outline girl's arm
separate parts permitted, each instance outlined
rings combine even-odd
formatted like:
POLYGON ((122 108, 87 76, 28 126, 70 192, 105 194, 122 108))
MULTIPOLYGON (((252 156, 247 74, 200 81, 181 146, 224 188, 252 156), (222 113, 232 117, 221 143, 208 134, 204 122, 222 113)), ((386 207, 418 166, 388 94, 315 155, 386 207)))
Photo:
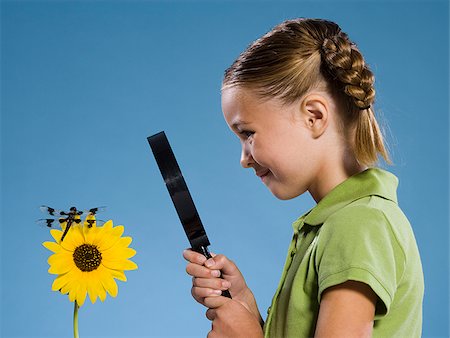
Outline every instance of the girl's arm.
POLYGON ((315 338, 334 337, 359 338, 372 336, 373 325, 375 313, 375 307, 377 296, 368 285, 360 282, 352 281, 348 281, 341 284, 329 288, 324 291, 321 298, 319 314, 315 334, 315 338))

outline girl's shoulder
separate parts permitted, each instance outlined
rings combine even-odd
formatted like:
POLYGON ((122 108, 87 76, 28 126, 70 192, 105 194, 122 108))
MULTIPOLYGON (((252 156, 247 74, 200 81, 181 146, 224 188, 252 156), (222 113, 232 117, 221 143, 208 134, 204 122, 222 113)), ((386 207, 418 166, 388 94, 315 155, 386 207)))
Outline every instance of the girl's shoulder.
POLYGON ((375 240, 382 241, 398 251, 398 252, 405 260, 411 250, 416 250, 416 241, 411 224, 406 216, 396 202, 376 195, 361 198, 343 207, 328 217, 321 227, 321 239, 327 241, 327 237, 338 237, 345 241, 368 241, 375 240))

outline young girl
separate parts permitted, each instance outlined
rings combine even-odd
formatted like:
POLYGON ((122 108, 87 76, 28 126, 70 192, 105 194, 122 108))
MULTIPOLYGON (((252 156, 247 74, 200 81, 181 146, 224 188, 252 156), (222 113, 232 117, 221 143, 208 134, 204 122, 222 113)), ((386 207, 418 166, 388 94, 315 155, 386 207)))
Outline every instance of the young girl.
POLYGON ((318 204, 292 224, 294 231, 281 279, 264 323, 253 295, 236 265, 225 256, 219 254, 208 260, 198 253, 188 250, 183 255, 188 260, 187 273, 193 277, 192 296, 208 308, 206 315, 213 323, 208 337, 409 337, 420 337, 422 324, 423 274, 417 246, 410 224, 398 206, 396 192, 398 180, 392 173, 373 167, 380 155, 389 163, 388 155, 373 110, 375 91, 373 87, 374 77, 357 48, 335 22, 315 19, 298 19, 284 22, 249 46, 226 71, 222 89, 222 106, 225 119, 230 128, 240 139, 242 147, 241 163, 244 168, 251 168, 274 195, 281 200, 292 199, 308 191, 318 204), (226 288, 231 292, 232 299, 220 296, 226 288))

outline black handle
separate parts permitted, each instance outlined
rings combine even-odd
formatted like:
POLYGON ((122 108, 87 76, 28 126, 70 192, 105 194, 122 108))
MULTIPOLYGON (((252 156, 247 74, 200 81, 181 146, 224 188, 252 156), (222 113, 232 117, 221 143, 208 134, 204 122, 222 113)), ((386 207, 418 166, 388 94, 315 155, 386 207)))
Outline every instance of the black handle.
MULTIPOLYGON (((198 248, 193 250, 204 255, 207 259, 212 258, 212 257, 208 249, 209 248, 205 246, 201 246, 198 248)), ((231 299, 232 298, 230 293, 229 290, 226 290, 222 291, 222 296, 227 297, 231 299)), ((223 279, 223 277, 221 276, 219 277, 223 279)))

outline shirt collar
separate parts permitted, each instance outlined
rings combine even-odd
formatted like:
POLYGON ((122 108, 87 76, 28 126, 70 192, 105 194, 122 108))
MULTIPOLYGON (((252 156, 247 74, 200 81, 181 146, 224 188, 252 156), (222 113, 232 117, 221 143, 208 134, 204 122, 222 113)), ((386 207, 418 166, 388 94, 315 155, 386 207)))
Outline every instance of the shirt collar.
POLYGON ((384 170, 377 168, 370 168, 366 170, 350 177, 330 191, 316 206, 293 223, 294 230, 299 229, 303 224, 302 223, 314 226, 323 224, 328 217, 336 211, 356 200, 365 197, 375 195, 392 201, 397 203, 397 196, 396 191, 398 184, 398 180, 396 176, 384 170))

